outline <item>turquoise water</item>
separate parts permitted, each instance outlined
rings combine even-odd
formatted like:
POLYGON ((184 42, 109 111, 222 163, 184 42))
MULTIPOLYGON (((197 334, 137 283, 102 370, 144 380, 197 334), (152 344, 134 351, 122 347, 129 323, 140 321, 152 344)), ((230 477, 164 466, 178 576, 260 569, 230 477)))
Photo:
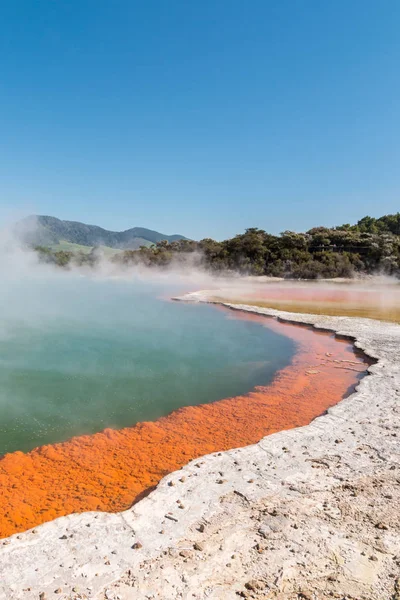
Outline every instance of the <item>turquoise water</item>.
POLYGON ((0 297, 0 454, 17 450, 27 451, 39 445, 65 440, 75 435, 98 432, 107 427, 119 428, 132 425, 139 421, 155 419, 185 405, 204 403, 247 392, 255 386, 269 383, 276 371, 289 363, 295 350, 294 342, 256 323, 235 319, 232 314, 211 306, 185 304, 166 300, 174 291, 172 287, 136 282, 98 280, 64 276, 53 279, 40 279, 27 286, 26 282, 14 281, 8 292, 0 297))

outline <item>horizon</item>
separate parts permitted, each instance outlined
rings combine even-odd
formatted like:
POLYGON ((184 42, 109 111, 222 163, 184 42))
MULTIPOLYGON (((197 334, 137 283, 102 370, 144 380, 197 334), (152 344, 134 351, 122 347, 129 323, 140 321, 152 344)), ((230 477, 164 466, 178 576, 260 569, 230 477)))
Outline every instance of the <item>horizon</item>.
POLYGON ((382 5, 371 0, 322 4, 312 0, 304 6, 292 0, 277 4, 254 0, 249 7, 236 0, 206 1, 197 7, 177 0, 166 6, 158 0, 151 0, 145 5, 120 0, 112 6, 102 0, 94 6, 74 0, 67 5, 23 2, 1 7, 0 36, 2 51, 2 92, 0 102, 3 149, 0 167, 0 217, 3 221, 34 213, 101 226, 114 232, 137 226, 184 235, 192 239, 227 239, 253 226, 275 234, 287 229, 302 232, 319 225, 329 227, 356 222, 366 215, 377 217, 399 211, 400 109, 394 100, 400 92, 398 66, 400 59, 400 3, 390 0, 382 5))

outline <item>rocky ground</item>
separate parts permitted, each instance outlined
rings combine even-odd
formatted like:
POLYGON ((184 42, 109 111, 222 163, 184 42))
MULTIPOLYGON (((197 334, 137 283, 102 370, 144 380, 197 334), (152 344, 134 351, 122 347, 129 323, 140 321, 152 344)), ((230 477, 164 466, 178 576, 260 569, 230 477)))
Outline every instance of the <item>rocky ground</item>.
MULTIPOLYGON (((116 514, 88 513, 61 518, 0 542, 0 599, 100 599, 117 600, 146 599, 225 599, 244 598, 293 600, 297 599, 400 600, 400 326, 363 319, 292 314, 237 305, 239 309, 269 314, 334 330, 357 339, 356 345, 378 360, 351 396, 305 427, 274 434, 249 447, 206 456, 163 479, 155 491, 127 512, 116 514)), ((205 300, 207 295, 191 295, 191 300, 205 300)))

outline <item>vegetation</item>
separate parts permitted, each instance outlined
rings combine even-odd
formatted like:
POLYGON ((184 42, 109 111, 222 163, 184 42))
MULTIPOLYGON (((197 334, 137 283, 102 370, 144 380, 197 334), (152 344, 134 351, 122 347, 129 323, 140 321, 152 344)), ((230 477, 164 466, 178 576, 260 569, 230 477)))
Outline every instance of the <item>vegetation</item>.
MULTIPOLYGON (((185 239, 171 241, 163 240, 150 247, 142 247, 137 250, 126 250, 115 255, 110 259, 118 265, 144 265, 148 267, 164 267, 173 264, 204 268, 215 273, 232 271, 244 274, 276 276, 289 278, 302 279, 349 277, 359 274, 379 273, 400 277, 400 213, 379 218, 365 217, 355 225, 346 224, 335 228, 317 227, 303 233, 288 231, 276 236, 256 228, 251 228, 233 238, 220 242, 208 238, 197 242, 185 239)), ((38 248, 43 258, 64 266, 73 260, 79 264, 95 264, 98 256, 94 248, 88 255, 77 256, 65 251, 54 252, 46 248, 38 248)))
POLYGON ((35 249, 39 256, 40 261, 45 263, 54 264, 60 267, 66 267, 74 265, 77 266, 82 266, 86 265, 92 267, 97 265, 100 255, 98 248, 94 247, 88 251, 84 251, 80 250, 76 252, 69 250, 60 249, 43 246, 36 246, 35 249))
MULTIPOLYGON (((76 244, 62 240, 57 244, 51 245, 50 248, 51 250, 58 251, 64 250, 70 252, 74 254, 84 253, 85 254, 89 253, 93 250, 93 246, 87 246, 83 245, 76 244)), ((99 245, 101 246, 94 246, 97 249, 103 253, 105 257, 110 257, 116 254, 121 251, 119 249, 111 248, 107 246, 99 245)))

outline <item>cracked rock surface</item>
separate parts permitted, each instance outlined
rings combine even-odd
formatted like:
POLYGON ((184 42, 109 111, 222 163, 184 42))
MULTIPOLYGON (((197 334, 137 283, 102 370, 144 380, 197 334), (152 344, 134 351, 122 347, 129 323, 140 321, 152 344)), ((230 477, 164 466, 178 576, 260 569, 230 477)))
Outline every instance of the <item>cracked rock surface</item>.
MULTIPOLYGON (((206 456, 191 462, 182 469, 165 477, 151 494, 127 511, 118 514, 86 513, 60 518, 29 531, 0 541, 0 599, 78 600, 94 598, 103 600, 164 599, 205 599, 226 600, 244 598, 293 600, 297 599, 400 600, 400 326, 364 319, 293 314, 241 305, 226 305, 234 308, 310 324, 354 338, 358 347, 377 360, 354 393, 307 426, 271 435, 252 446, 206 456)), ((186 300, 207 301, 207 293, 189 294, 186 300)))

